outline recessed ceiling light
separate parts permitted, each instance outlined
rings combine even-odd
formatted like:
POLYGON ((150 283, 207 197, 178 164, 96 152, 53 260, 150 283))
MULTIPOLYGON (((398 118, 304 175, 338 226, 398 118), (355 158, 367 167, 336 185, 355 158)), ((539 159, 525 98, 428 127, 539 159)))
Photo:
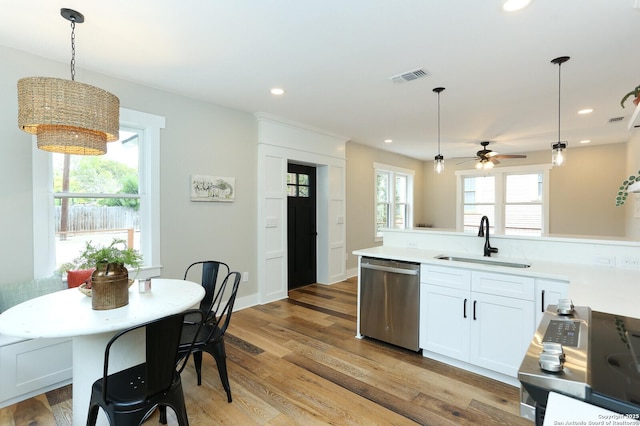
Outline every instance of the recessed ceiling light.
POLYGON ((517 10, 523 9, 528 6, 531 0, 506 0, 502 6, 502 9, 506 11, 507 12, 514 12, 517 10))
POLYGON ((591 108, 584 108, 586 109, 579 110, 578 113, 583 115, 585 114, 589 114, 593 112, 594 110, 591 108))
POLYGON ((587 144, 591 142, 591 140, 585 139, 586 140, 582 140, 581 139, 580 144, 587 144))
POLYGON ((386 144, 391 143, 392 143, 392 139, 386 139, 385 138, 384 143, 388 143, 386 144))
POLYGON ((271 94, 276 95, 283 95, 285 93, 284 89, 280 88, 272 88, 270 91, 271 94))
POLYGON ((527 6, 530 2, 530 0, 506 0, 503 5, 503 10, 504 10, 508 12, 516 11, 522 9, 527 6))

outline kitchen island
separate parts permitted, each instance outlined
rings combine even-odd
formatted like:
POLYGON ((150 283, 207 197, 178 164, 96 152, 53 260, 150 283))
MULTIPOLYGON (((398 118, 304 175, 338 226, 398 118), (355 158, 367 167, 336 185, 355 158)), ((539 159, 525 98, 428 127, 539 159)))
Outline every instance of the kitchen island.
MULTIPOLYGON (((592 310, 639 318, 640 312, 637 302, 640 298, 640 269, 629 260, 640 256, 640 245, 636 242, 627 242, 492 236, 492 245, 499 248, 499 254, 483 258, 482 244, 485 240, 474 235, 453 232, 390 230, 385 232, 384 246, 355 250, 353 255, 421 263, 420 344, 423 355, 518 386, 517 367, 526 350, 545 307, 561 298, 569 297, 576 306, 589 306, 592 310), (512 267, 501 265, 495 262, 525 264, 529 267, 512 267), (438 259, 443 255, 470 261, 438 259), (623 259, 627 267, 619 267, 623 259)), ((363 337, 358 326, 357 337, 363 337)))
POLYGON ((428 249, 421 249, 381 246, 353 251, 354 255, 421 263, 422 264, 467 268, 554 280, 569 282, 568 295, 575 305, 589 306, 593 310, 633 317, 640 318, 640 269, 625 269, 607 265, 590 265, 542 260, 534 260, 518 258, 491 257, 482 259, 482 256, 470 256, 465 253, 428 249), (529 268, 513 268, 483 264, 462 262, 436 259, 439 255, 444 255, 500 261, 531 264, 529 268))

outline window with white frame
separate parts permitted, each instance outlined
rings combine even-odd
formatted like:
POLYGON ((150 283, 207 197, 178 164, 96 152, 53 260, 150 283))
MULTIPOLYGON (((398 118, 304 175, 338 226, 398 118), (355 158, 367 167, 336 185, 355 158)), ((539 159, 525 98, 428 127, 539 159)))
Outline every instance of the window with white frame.
POLYGON ((89 240, 95 245, 107 246, 114 238, 124 241, 127 247, 140 250, 140 206, 148 201, 141 197, 139 191, 139 147, 143 134, 143 130, 121 127, 119 132, 120 140, 108 144, 107 154, 97 156, 72 155, 56 153, 52 154, 56 268, 73 260, 89 240))
POLYGON ((413 215, 413 177, 415 173, 413 170, 400 168, 393 166, 382 164, 374 163, 375 173, 375 192, 376 196, 375 215, 375 237, 379 239, 382 235, 380 230, 384 228, 392 228, 403 229, 412 227, 413 215))
POLYGON ((491 227, 495 227, 496 193, 495 176, 463 176, 462 180, 463 194, 463 222, 465 231, 476 229, 478 228, 482 216, 487 216, 491 227))
POLYGON ((160 274, 159 213, 159 147, 160 129, 164 127, 164 117, 129 110, 121 109, 120 141, 108 143, 107 152, 104 156, 80 156, 49 153, 34 149, 34 277, 48 276, 62 264, 75 258, 88 240, 100 245, 109 243, 116 237, 142 253, 145 267, 138 277, 155 276, 160 274))
POLYGON ((548 175, 549 165, 538 165, 536 166, 509 167, 494 169, 490 172, 482 171, 457 171, 459 187, 458 222, 458 228, 466 231, 477 232, 482 216, 487 216, 493 232, 498 234, 515 235, 542 235, 548 233, 548 175))

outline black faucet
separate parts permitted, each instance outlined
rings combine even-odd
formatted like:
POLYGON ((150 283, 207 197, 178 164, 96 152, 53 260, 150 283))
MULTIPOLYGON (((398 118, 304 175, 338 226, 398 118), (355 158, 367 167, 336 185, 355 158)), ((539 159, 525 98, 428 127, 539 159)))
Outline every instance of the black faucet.
POLYGON ((498 253, 498 248, 491 247, 489 240, 489 220, 487 216, 483 216, 481 219, 478 235, 480 237, 485 237, 484 252, 484 257, 490 257, 492 253, 498 253))

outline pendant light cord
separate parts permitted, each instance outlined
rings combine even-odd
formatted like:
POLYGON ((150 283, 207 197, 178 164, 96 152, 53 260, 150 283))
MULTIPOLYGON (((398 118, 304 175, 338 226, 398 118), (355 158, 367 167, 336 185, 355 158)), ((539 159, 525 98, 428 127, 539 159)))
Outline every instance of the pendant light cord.
POLYGON ((561 88, 561 67, 562 63, 558 63, 559 70, 558 77, 558 141, 560 144, 561 140, 561 88))
POLYGON ((437 113, 438 121, 438 155, 441 155, 440 148, 440 92, 438 92, 438 115, 437 113))
POLYGON ((560 144, 561 142, 561 67, 563 63, 567 62, 570 58, 569 56, 562 56, 552 60, 551 63, 558 65, 558 120, 558 139, 557 143, 560 144))

